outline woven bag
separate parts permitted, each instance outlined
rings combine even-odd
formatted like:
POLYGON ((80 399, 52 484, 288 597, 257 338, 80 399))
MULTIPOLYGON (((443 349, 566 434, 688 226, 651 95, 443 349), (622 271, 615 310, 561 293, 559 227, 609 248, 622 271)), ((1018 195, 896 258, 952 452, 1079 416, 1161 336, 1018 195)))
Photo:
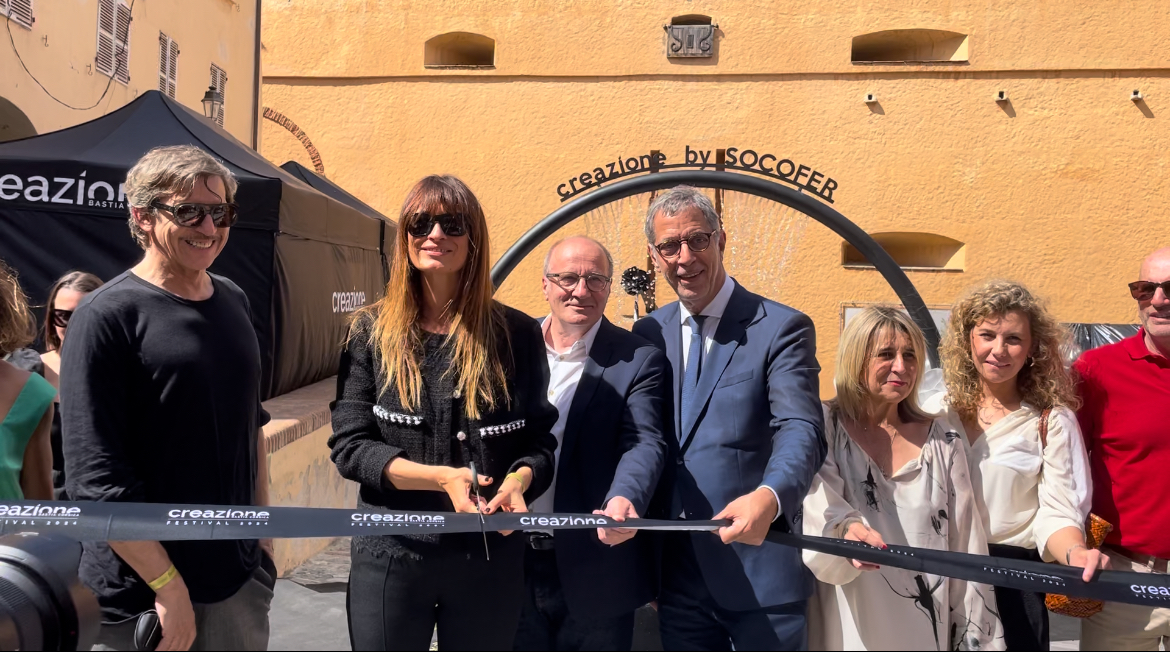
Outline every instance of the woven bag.
MULTIPOLYGON (((1104 606, 1104 602, 1085 598, 1071 598, 1065 595, 1048 593, 1045 599, 1045 604, 1048 610, 1054 613, 1075 618, 1088 618, 1100 612, 1104 606)), ((1085 528, 1086 538, 1086 547, 1090 549, 1099 549, 1113 528, 1110 523, 1094 514, 1090 514, 1087 520, 1085 528)), ((1047 443, 1048 425, 1051 409, 1046 409, 1040 414, 1039 430, 1042 452, 1047 443)))

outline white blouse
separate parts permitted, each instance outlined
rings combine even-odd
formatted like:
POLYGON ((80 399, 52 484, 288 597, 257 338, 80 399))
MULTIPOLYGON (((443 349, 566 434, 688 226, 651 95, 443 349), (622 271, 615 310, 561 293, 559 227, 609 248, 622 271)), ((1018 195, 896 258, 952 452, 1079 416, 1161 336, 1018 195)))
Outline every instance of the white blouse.
MULTIPOLYGON (((980 498, 980 508, 988 534, 988 542, 1039 550, 1046 561, 1055 561, 1046 548, 1047 540, 1057 531, 1067 527, 1074 527, 1082 531, 1091 508, 1092 484, 1088 455, 1075 414, 1066 407, 1055 408, 1050 412, 1047 445, 1042 448, 1039 436, 1040 411, 1026 404, 991 425, 970 447, 968 455, 973 483, 980 498)), ((945 420, 950 428, 963 435, 964 442, 969 442, 960 418, 945 402, 945 393, 929 397, 923 408, 945 420)))
MULTIPOLYGON (((803 532, 807 535, 842 538, 851 522, 860 521, 878 532, 887 544, 987 555, 987 547, 960 435, 946 428, 943 420, 934 421, 920 454, 888 478, 826 409, 827 459, 817 475, 803 504, 803 532)), ((993 590, 989 586, 885 566, 868 572, 854 568, 848 559, 805 550, 803 560, 819 581, 809 609, 810 649, 841 650, 1004 650, 1004 641, 993 590)))

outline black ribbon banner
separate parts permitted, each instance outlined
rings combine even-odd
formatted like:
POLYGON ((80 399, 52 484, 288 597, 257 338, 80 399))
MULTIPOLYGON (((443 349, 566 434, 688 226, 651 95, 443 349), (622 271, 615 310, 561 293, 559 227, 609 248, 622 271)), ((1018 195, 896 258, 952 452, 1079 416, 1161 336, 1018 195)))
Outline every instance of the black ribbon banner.
MULTIPOLYGON (((291 507, 238 507, 101 502, 94 503, 14 501, 0 505, 0 534, 28 532, 62 534, 80 541, 156 541, 282 538, 320 538, 388 534, 451 533, 602 528, 625 528, 659 531, 713 531, 726 523, 722 521, 694 521, 637 519, 619 523, 602 515, 564 514, 498 513, 480 518, 479 514, 355 510, 291 507)), ((774 543, 892 567, 1026 591, 1058 593, 1078 597, 1156 607, 1170 606, 1170 575, 1116 571, 1100 571, 1090 583, 1083 582, 1081 568, 894 545, 882 550, 858 542, 790 534, 773 530, 766 539, 774 543)))

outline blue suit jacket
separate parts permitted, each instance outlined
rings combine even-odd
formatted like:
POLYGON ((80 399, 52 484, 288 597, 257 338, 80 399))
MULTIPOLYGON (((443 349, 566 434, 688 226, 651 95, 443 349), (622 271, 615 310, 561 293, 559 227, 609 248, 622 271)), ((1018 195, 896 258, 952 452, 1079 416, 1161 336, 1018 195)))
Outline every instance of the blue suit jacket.
MULTIPOLYGON (((556 475, 554 511, 585 514, 601 508, 611 498, 618 495, 630 500, 640 516, 645 516, 666 462, 668 446, 662 422, 670 391, 665 377, 666 357, 653 345, 604 319, 591 348, 567 418, 556 475)), ((613 547, 601 543, 595 530, 561 530, 556 533, 557 565, 569 610, 592 620, 628 614, 655 598, 657 575, 652 540, 643 533, 632 540, 613 547)))
MULTIPOLYGON (((672 517, 683 511, 688 519, 708 519, 735 499, 765 485, 777 492, 784 526, 795 532, 801 532, 801 504, 826 454, 822 408, 820 404, 814 323, 803 313, 751 293, 737 283, 703 363, 693 402, 674 410, 673 474, 670 498, 672 517)), ((696 557, 709 591, 722 607, 732 610, 747 610, 805 600, 811 595, 814 580, 802 563, 799 550, 765 542, 761 547, 737 543, 727 546, 709 532, 692 533, 696 557)), ((679 406, 682 353, 679 304, 675 301, 636 323, 633 331, 654 343, 666 353, 673 370, 673 405, 679 406)))

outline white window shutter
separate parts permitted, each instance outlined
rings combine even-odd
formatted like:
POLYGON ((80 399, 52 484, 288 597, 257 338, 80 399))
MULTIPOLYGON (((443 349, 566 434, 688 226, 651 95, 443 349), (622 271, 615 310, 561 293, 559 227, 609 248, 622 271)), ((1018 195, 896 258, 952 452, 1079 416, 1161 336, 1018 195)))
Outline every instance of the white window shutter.
POLYGON ((175 98, 177 91, 177 61, 180 53, 179 46, 172 38, 169 43, 168 70, 167 69, 168 81, 168 93, 170 97, 175 98))
POLYGON ((160 32, 159 41, 159 91, 175 99, 177 88, 177 60, 179 52, 177 43, 164 33, 160 32))
POLYGON ((108 76, 112 76, 114 71, 114 38, 116 13, 115 8, 115 0, 99 0, 96 66, 97 71, 108 76))
POLYGON ((128 67, 128 53, 130 41, 129 37, 131 17, 129 7, 121 2, 117 2, 116 7, 115 53, 116 79, 125 84, 129 82, 130 77, 128 67))
POLYGON ((223 100, 215 119, 216 123, 223 128, 224 125, 224 116, 226 108, 226 88, 227 76, 225 71, 214 64, 211 65, 211 85, 218 90, 223 100))
MULTIPOLYGON (((9 0, 8 2, 11 19, 18 24, 26 28, 31 29, 34 21, 33 8, 33 0, 9 0)), ((4 1, 0 0, 0 4, 4 1)))
POLYGON ((159 39, 159 81, 158 90, 165 94, 170 95, 169 88, 168 74, 169 66, 169 45, 170 39, 165 34, 160 32, 159 39))

